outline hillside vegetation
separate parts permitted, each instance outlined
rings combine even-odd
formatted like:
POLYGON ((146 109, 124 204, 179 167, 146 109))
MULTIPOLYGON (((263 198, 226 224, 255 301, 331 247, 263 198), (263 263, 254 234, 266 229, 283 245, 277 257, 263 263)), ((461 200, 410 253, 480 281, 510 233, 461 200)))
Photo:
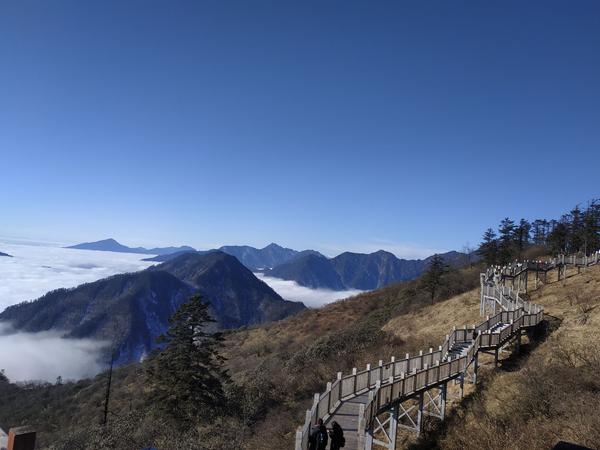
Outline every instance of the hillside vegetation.
POLYGON ((571 269, 566 281, 557 281, 554 273, 549 283, 530 293, 531 300, 544 306, 550 330, 547 336, 525 344, 521 355, 506 353, 499 369, 493 370, 492 358, 483 358, 479 385, 451 413, 444 424, 438 423, 431 427, 422 440, 413 443, 409 448, 420 449, 504 449, 508 448, 549 449, 561 440, 593 448, 600 446, 600 416, 596 413, 600 399, 600 279, 600 266, 594 266, 577 275, 577 269, 571 269))
MULTIPOLYGON (((409 335, 401 336, 383 329, 390 317, 415 313, 425 305, 430 305, 431 299, 416 280, 337 302, 319 310, 307 310, 285 320, 267 325, 233 331, 226 333, 223 352, 228 359, 227 365, 234 382, 228 387, 229 411, 212 423, 200 424, 193 430, 179 430, 146 399, 144 364, 135 364, 118 369, 114 375, 108 428, 100 427, 107 374, 102 374, 91 380, 55 385, 18 386, 0 382, 0 395, 8 408, 0 408, 0 428, 31 423, 39 432, 40 448, 70 449, 85 448, 92 443, 94 448, 129 449, 153 444, 162 449, 179 448, 172 443, 177 441, 181 448, 226 449, 277 449, 290 448, 296 428, 303 418, 314 392, 320 391, 325 383, 334 377, 337 371, 349 371, 353 367, 375 362, 371 355, 379 355, 383 358, 419 349, 419 344, 409 335), (223 423, 227 433, 213 433, 223 423)), ((478 283, 479 268, 448 272, 436 298, 438 302, 474 288, 478 283)))

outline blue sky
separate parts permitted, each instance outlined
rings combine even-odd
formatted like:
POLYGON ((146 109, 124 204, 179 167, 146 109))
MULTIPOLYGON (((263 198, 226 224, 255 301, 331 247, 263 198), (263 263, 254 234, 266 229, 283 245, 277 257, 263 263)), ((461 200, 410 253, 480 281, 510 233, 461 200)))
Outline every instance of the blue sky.
POLYGON ((0 1, 0 235, 75 242, 112 236, 129 245, 189 244, 202 248, 231 243, 261 246, 273 241, 295 248, 317 248, 331 255, 343 250, 371 251, 383 247, 403 256, 421 256, 437 250, 460 249, 465 242, 478 243, 483 230, 507 215, 516 218, 556 217, 577 203, 600 196, 600 3, 595 1, 484 2, 314 1, 16 1, 0 1))

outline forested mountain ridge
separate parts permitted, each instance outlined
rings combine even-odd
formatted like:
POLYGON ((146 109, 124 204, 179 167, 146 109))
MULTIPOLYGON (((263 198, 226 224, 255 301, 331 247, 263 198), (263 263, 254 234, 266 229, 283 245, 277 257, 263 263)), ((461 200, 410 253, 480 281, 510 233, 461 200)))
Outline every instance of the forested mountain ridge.
POLYGON ((265 271, 265 274, 277 278, 296 281, 300 285, 315 289, 320 288, 324 288, 334 290, 344 290, 345 286, 342 280, 331 263, 329 259, 321 255, 311 254, 307 254, 295 258, 289 262, 280 265, 270 270, 265 271))
POLYGON ((165 271, 142 271, 140 272, 117 275, 69 289, 59 289, 48 293, 36 300, 11 306, 0 314, 0 321, 9 322, 16 330, 29 332, 56 331, 69 338, 91 338, 117 349, 117 363, 124 363, 138 360, 155 347, 155 338, 166 330, 168 319, 173 313, 193 292, 193 288, 165 271))
POLYGON ((68 289, 55 290, 34 301, 13 305, 0 314, 0 321, 10 322, 17 330, 35 332, 52 330, 74 338, 91 338, 106 342, 117 349, 117 363, 136 361, 156 347, 155 339, 166 330, 169 317, 194 293, 200 293, 210 304, 209 310, 216 321, 215 329, 234 328, 282 319, 305 308, 303 304, 284 300, 263 282, 259 280, 234 257, 219 252, 206 255, 187 254, 176 260, 138 272, 114 276, 68 289))
MULTIPOLYGON (((392 284, 417 278, 425 271, 433 257, 420 260, 399 259, 392 253, 381 250, 370 254, 346 252, 330 259, 323 257, 318 258, 310 256, 298 257, 283 265, 264 271, 266 275, 294 281, 303 286, 314 288, 322 288, 336 290, 354 289, 365 290, 371 290, 381 288, 392 284)), ((474 254, 469 255, 452 251, 440 255, 446 264, 455 267, 464 266, 479 260, 479 256, 474 254)))
POLYGON ((202 255, 191 253, 182 254, 177 258, 146 270, 152 270, 165 271, 184 281, 211 300, 211 308, 215 311, 215 315, 221 328, 234 328, 282 319, 305 308, 301 303, 284 300, 271 288, 265 283, 256 278, 254 274, 234 257, 223 252, 217 251, 202 255))

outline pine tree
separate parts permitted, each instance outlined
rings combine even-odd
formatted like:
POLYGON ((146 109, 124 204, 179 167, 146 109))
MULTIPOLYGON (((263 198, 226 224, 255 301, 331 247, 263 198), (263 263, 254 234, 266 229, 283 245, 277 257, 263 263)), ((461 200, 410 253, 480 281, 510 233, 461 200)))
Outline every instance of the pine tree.
POLYGON ((548 236, 548 243, 553 253, 558 254, 563 253, 567 251, 568 237, 568 224, 564 222, 559 222, 554 225, 552 230, 548 236))
POLYGON ((587 223, 588 223, 586 231, 587 237, 587 252, 588 254, 594 251, 600 250, 600 199, 592 200, 586 212, 587 218, 588 216, 587 223))
POLYGON ((587 209, 583 213, 582 225, 583 251, 587 254, 594 252, 600 248, 600 202, 597 200, 592 200, 589 204, 587 209))
POLYGON ((208 304, 204 303, 199 295, 194 295, 169 319, 170 326, 166 334, 159 337, 157 341, 165 346, 152 356, 148 372, 151 398, 155 403, 176 419, 185 422, 193 422, 214 417, 216 411, 220 410, 224 407, 225 399, 223 384, 229 380, 227 373, 222 367, 223 359, 217 351, 223 337, 217 333, 207 333, 206 326, 215 321, 209 315, 208 304))
POLYGON ((436 254, 432 257, 431 262, 428 267, 421 280, 423 288, 430 293, 431 302, 434 303, 436 294, 443 282, 443 278, 448 270, 448 266, 440 255, 436 254))
POLYGON ((582 213, 578 204, 565 218, 568 225, 568 252, 574 252, 583 251, 584 243, 585 239, 584 234, 584 226, 582 213))
POLYGON ((548 223, 546 220, 538 219, 533 222, 532 226, 533 240, 534 245, 546 245, 546 230, 548 223))
POLYGON ((514 239, 513 241, 515 225, 514 227, 514 221, 507 217, 502 220, 499 227, 498 258, 500 264, 505 264, 509 262, 513 259, 514 253, 514 239))
POLYGON ((498 245, 496 237, 496 234, 492 228, 488 228, 483 236, 483 241, 480 245, 478 253, 482 256, 487 266, 488 265, 493 265, 497 264, 498 252, 498 245))
POLYGON ((527 220, 521 219, 518 226, 514 228, 513 234, 514 234, 513 240, 515 245, 518 256, 520 258, 522 257, 522 253, 529 244, 531 225, 527 220))

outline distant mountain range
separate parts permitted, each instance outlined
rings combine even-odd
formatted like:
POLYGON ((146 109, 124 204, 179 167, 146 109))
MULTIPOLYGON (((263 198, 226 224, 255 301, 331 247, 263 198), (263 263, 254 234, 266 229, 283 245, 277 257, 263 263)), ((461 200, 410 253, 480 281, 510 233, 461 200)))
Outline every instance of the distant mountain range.
MULTIPOLYGON (((265 275, 294 281, 303 286, 314 288, 322 288, 336 290, 354 289, 365 290, 374 290, 395 283, 414 279, 420 276, 427 268, 433 256, 422 260, 412 260, 400 259, 391 253, 381 250, 370 254, 366 254, 346 252, 330 259, 315 255, 302 255, 284 264, 269 270, 264 270, 265 275)), ((456 267, 466 264, 466 254, 452 251, 441 255, 448 265, 456 267)), ((479 258, 475 255, 471 255, 471 262, 479 258)))
MULTIPOLYGON (((383 287, 395 283, 415 279, 425 271, 432 257, 424 259, 400 259, 391 253, 382 250, 369 254, 346 252, 331 259, 314 250, 298 251, 272 243, 261 249, 248 246, 223 246, 218 249, 198 251, 189 246, 148 249, 126 247, 111 239, 107 240, 77 245, 70 248, 147 253, 157 255, 143 260, 155 262, 168 262, 185 254, 206 255, 216 252, 222 252, 235 257, 250 270, 263 272, 269 276, 297 282, 299 285, 311 288, 322 288, 340 291, 348 289, 371 290, 383 287)), ((467 256, 463 253, 453 251, 440 254, 448 264, 456 267, 466 264, 467 256)), ((479 260, 478 254, 470 254, 471 263, 479 260)))
POLYGON ((8 257, 12 257, 11 255, 1 252, 0 251, 0 256, 8 257))
POLYGON ((99 339, 113 344, 117 349, 117 360, 119 364, 138 360, 156 347, 155 338, 167 329, 169 317, 194 293, 199 292, 211 303, 210 310, 216 320, 215 329, 234 328, 282 319, 306 308, 303 304, 284 300, 235 258, 222 252, 212 252, 205 255, 187 253, 167 262, 136 273, 117 275, 70 289, 55 290, 34 301, 13 305, 0 314, 0 321, 8 321, 18 330, 34 332, 50 330, 60 331, 66 337, 99 339))
POLYGON ((65 247, 70 249, 93 250, 126 253, 132 253, 156 255, 172 254, 178 252, 191 251, 195 251, 195 249, 188 246, 172 247, 163 247, 147 249, 143 247, 137 247, 133 248, 121 244, 114 239, 110 238, 108 239, 65 247))
POLYGON ((110 238, 108 239, 65 247, 71 249, 91 250, 158 255, 150 258, 144 259, 146 261, 161 262, 165 262, 175 258, 185 253, 193 252, 202 255, 217 251, 220 251, 235 257, 248 268, 252 270, 256 270, 274 267, 287 262, 297 257, 309 254, 321 254, 313 250, 298 251, 291 249, 282 247, 274 243, 272 243, 261 249, 259 249, 249 246, 225 246, 215 249, 201 251, 189 246, 171 247, 162 247, 149 249, 142 247, 129 247, 119 243, 114 239, 110 238))
MULTIPOLYGON (((274 243, 272 243, 261 249, 259 249, 249 246, 223 246, 218 249, 199 251, 194 251, 199 254, 206 254, 211 252, 220 251, 235 257, 248 268, 254 271, 273 268, 286 263, 300 257, 307 255, 318 255, 323 256, 319 252, 312 250, 299 251, 282 247, 274 243)), ((176 253, 161 255, 144 259, 144 261, 163 262, 168 261, 184 253, 188 253, 191 251, 180 251, 176 253)))

